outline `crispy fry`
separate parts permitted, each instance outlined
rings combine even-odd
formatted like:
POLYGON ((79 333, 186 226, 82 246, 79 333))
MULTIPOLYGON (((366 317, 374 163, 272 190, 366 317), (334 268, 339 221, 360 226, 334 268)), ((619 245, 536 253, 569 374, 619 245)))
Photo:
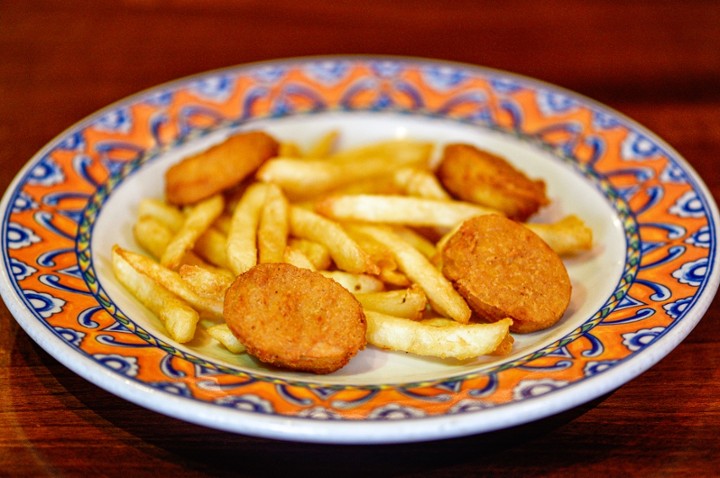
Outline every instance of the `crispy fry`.
POLYGON ((427 169, 415 167, 406 167, 395 171, 392 177, 394 183, 405 195, 442 200, 450 200, 451 196, 445 191, 435 175, 427 169))
POLYGON ((303 251, 289 244, 284 251, 283 260, 286 263, 296 266, 296 267, 311 270, 318 270, 313 263, 303 251))
POLYGON ((388 269, 382 268, 378 276, 379 279, 386 284, 391 287, 398 287, 403 288, 408 287, 412 285, 411 281, 402 271, 393 269, 388 269))
POLYGON ((164 224, 174 233, 181 228, 185 218, 182 212, 176 207, 168 204, 163 200, 152 198, 146 198, 140 202, 138 210, 138 217, 152 217, 164 224))
POLYGON ((218 267, 229 269, 229 264, 227 258, 227 250, 226 252, 227 236, 213 226, 204 232, 198 239, 195 245, 194 251, 205 260, 218 267))
POLYGON ((384 285, 382 281, 375 276, 364 274, 356 274, 343 271, 333 270, 335 271, 318 271, 325 277, 333 279, 346 289, 355 294, 360 293, 378 292, 384 290, 384 285))
POLYGON ((211 269, 202 266, 182 264, 178 271, 180 276, 197 295, 217 301, 223 302, 225 293, 235 277, 228 271, 223 269, 211 269))
POLYGON ((507 319, 488 324, 452 324, 440 326, 388 315, 373 311, 366 311, 367 329, 367 339, 370 344, 386 349, 442 358, 454 358, 460 360, 465 360, 492 353, 502 344, 508 333, 511 320, 507 319))
POLYGON ((151 254, 154 258, 159 260, 162 256, 167 246, 173 237, 173 233, 169 227, 161 222, 157 218, 150 216, 140 216, 133 226, 133 234, 135 239, 142 248, 151 254))
POLYGON ((340 225, 331 220, 297 206, 290 206, 290 223, 291 233, 297 237, 311 240, 322 244, 326 247, 334 262, 340 269, 353 273, 360 273, 379 274, 379 266, 372 262, 371 257, 363 250, 359 246, 340 225))
POLYGON ((548 224, 532 223, 527 223, 524 225, 537 234, 558 254, 562 256, 570 256, 581 252, 590 250, 592 247, 592 231, 581 219, 574 215, 569 215, 557 222, 548 224))
POLYGON ((460 323, 467 323, 471 315, 471 311, 467 304, 441 272, 432 265, 427 258, 387 227, 368 225, 352 225, 362 233, 367 234, 386 245, 393 253, 400 268, 409 278, 423 289, 432 307, 440 313, 460 323))
POLYGON ((339 131, 335 130, 331 130, 324 134, 317 140, 312 145, 308 150, 305 156, 309 158, 324 158, 330 156, 334 150, 339 137, 339 131))
POLYGON ((237 275, 246 271, 257 264, 258 257, 257 248, 257 230, 263 205, 265 201, 268 185, 263 183, 255 183, 249 187, 234 210, 226 247, 227 260, 231 270, 237 275))
POLYGON ((209 335, 215 339, 229 351, 236 354, 241 354, 246 352, 246 348, 231 331, 227 324, 224 323, 211 326, 206 329, 209 335))
MULTIPOLYGON (((149 216, 141 216, 133 226, 133 233, 135 238, 139 245, 149 253, 154 258, 159 261, 163 254, 167 246, 173 238, 173 232, 163 223, 155 217, 149 216)), ((201 265, 205 263, 202 258, 197 255, 192 251, 187 251, 182 258, 181 262, 187 264, 201 265)))
POLYGON ((116 245, 112 252, 112 264, 114 273, 119 282, 139 301, 158 317, 165 327, 171 338, 180 343, 185 343, 193 339, 199 318, 199 314, 184 301, 149 277, 140 272, 123 257, 116 245))
POLYGON ((435 244, 414 230, 403 226, 396 226, 392 230, 409 243, 426 257, 431 259, 437 252, 435 244))
POLYGON ((178 273, 163 266, 146 256, 125 250, 119 247, 115 247, 114 252, 128 263, 139 272, 145 275, 185 301, 198 311, 203 312, 214 318, 218 318, 222 317, 222 301, 207 298, 200 296, 193 291, 178 273))
POLYGON ((294 237, 289 239, 288 246, 293 249, 296 249, 302 252, 312 264, 315 269, 320 270, 329 269, 332 263, 332 259, 328 250, 325 246, 317 242, 307 239, 303 239, 294 237))
POLYGON ((268 184, 266 196, 260 216, 257 237, 258 257, 259 262, 263 263, 274 262, 283 262, 284 258, 284 254, 287 243, 289 228, 289 203, 279 187, 273 184, 268 184))
POLYGON ((415 226, 452 227, 466 219, 475 216, 497 213, 497 211, 465 202, 430 199, 401 196, 367 195, 333 195, 315 203, 315 210, 325 216, 340 221, 358 221, 415 226))
POLYGON ((299 146, 295 143, 291 142, 281 142, 279 146, 278 152, 278 156, 283 157, 302 157, 303 155, 301 151, 299 146))
POLYGON ((355 182, 390 174, 399 166, 382 158, 374 158, 365 160, 361 166, 351 162, 289 158, 278 157, 267 161, 256 174, 259 180, 266 182, 272 182, 278 184, 291 200, 303 199, 342 187, 355 182))
POLYGON ((163 266, 173 269, 177 269, 186 253, 193 249, 198 239, 212 224, 222 213, 224 206, 224 201, 221 195, 216 195, 204 200, 203 200, 189 210, 181 227, 167 245, 160 261, 163 266))
POLYGON ((416 320, 420 319, 427 306, 427 298, 421 288, 414 283, 411 287, 404 289, 376 292, 359 293, 355 296, 360 302, 364 309, 384 313, 384 314, 416 320))
POLYGON ((514 342, 514 338, 511 334, 507 334, 503 340, 498 346, 491 354, 495 356, 506 356, 511 353, 514 342))
MULTIPOLYGON (((213 225, 214 228, 225 235, 229 233, 231 227, 232 221, 232 215, 225 212, 219 217, 218 217, 213 225)), ((237 206, 237 202, 229 208, 230 204, 226 203, 226 209, 232 211, 237 206)))
POLYGON ((399 165, 421 165, 425 166, 429 164, 434 147, 433 143, 413 140, 390 140, 386 141, 382 141, 359 147, 347 149, 332 155, 329 159, 336 161, 355 162, 360 168, 366 160, 372 160, 376 158, 399 165))

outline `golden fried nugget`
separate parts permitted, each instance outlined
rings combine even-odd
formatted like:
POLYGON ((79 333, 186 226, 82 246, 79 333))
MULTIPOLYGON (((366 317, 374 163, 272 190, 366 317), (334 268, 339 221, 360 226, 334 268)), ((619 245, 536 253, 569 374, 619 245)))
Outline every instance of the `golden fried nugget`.
POLYGON ((445 147, 442 158, 437 170, 438 178, 446 189, 457 198, 499 210, 512 219, 524 221, 549 202, 545 192, 545 183, 541 180, 533 180, 514 167, 505 159, 467 144, 450 144, 445 147))
POLYGON ((189 157, 174 165, 165 173, 167 202, 178 205, 192 204, 235 186, 252 173, 269 158, 277 155, 279 144, 274 138, 263 132, 246 132, 232 136, 225 141, 193 156, 189 157))
POLYGON ((267 263, 257 265, 237 277, 226 293, 224 307, 224 318, 230 329, 251 355, 263 362, 284 368, 321 374, 331 373, 342 367, 366 345, 366 319, 360 304, 353 295, 336 282, 316 272, 283 263, 267 263))
POLYGON ((487 215, 468 219, 448 240, 442 251, 442 271, 468 303, 476 314, 485 320, 496 321, 509 317, 514 321, 510 331, 521 333, 527 333, 547 328, 555 324, 562 316, 568 307, 571 295, 571 283, 565 267, 558 255, 539 237, 521 224, 499 215, 487 215))

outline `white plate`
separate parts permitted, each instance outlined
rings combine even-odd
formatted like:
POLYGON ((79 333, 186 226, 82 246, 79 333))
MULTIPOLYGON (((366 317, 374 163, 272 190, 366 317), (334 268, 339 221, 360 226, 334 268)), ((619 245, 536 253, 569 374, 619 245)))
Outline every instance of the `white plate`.
POLYGON ((67 130, 32 158, 7 191, 2 202, 3 299, 24 329, 54 357, 93 383, 135 403, 184 420, 238 433, 289 440, 338 443, 385 443, 437 439, 484 432, 531 421, 579 405, 616 388, 653 365, 677 345, 701 318, 718 288, 717 209, 701 180, 678 154, 647 130, 605 107, 567 91, 526 78, 472 66, 417 59, 330 57, 274 61, 207 73, 155 88, 110 106, 67 130), (261 129, 305 147, 330 129, 339 129, 343 148, 391 138, 417 138, 437 143, 468 142, 505 156, 531 176, 545 179, 553 203, 533 220, 546 221, 577 213, 594 231, 595 246, 591 252, 565 261, 574 287, 569 310, 558 325, 538 333, 517 336, 512 355, 456 363, 367 348, 341 371, 321 377, 266 368, 248 357, 230 354, 204 334, 185 346, 170 341, 157 321, 115 281, 108 260, 113 243, 137 250, 131 231, 138 203, 144 197, 163 197, 163 171, 182 157, 220 141, 236 129, 261 129))

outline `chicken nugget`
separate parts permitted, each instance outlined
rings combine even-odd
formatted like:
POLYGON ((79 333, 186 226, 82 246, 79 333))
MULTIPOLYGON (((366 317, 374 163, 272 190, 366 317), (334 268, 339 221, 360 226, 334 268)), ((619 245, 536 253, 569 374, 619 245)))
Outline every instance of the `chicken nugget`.
POLYGON ((508 317, 513 320, 512 332, 527 333, 547 328, 555 324, 564 314, 570 301, 572 287, 566 268, 558 255, 537 235, 521 224, 499 215, 487 215, 468 219, 449 239, 442 250, 442 271, 468 303, 475 313, 484 320, 495 321, 508 317))
POLYGON ((188 157, 171 167, 165 174, 165 192, 167 201, 176 205, 192 204, 238 185, 268 159, 277 155, 279 144, 274 138, 264 132, 246 132, 232 136, 225 141, 193 156, 188 157))
POLYGON ((437 170, 438 179, 450 193, 460 199, 496 209, 515 220, 524 221, 549 202, 545 192, 545 183, 541 180, 532 180, 505 159, 467 144, 450 144, 445 147, 442 158, 437 170))
POLYGON ((237 277, 226 293, 224 305, 224 318, 230 329, 251 355, 263 362, 282 368, 321 374, 331 373, 341 368, 366 345, 366 319, 360 304, 352 294, 336 282, 316 272, 283 263, 267 263, 257 265, 237 277))

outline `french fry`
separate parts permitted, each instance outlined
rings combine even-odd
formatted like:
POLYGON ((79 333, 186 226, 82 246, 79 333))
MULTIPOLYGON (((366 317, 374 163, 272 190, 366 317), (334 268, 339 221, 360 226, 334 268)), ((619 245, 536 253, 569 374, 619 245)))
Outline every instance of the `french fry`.
POLYGON ((509 334, 510 319, 504 319, 494 323, 480 324, 454 324, 433 325, 424 321, 415 321, 404 318, 395 317, 366 309, 367 331, 367 339, 370 344, 385 349, 413 353, 418 355, 465 360, 492 353, 500 346, 509 334))
POLYGON ((297 200, 315 196, 322 193, 343 187, 356 181, 361 181, 380 176, 391 174, 399 166, 382 158, 372 158, 364 160, 361 165, 351 162, 289 158, 278 157, 267 161, 257 172, 257 178, 264 182, 271 182, 279 185, 290 199, 297 200))
POLYGON ((429 164, 434 148, 433 143, 406 139, 407 140, 394 140, 382 141, 354 148, 350 148, 332 155, 329 159, 336 161, 354 162, 360 168, 366 160, 372 160, 378 158, 399 165, 420 165, 425 166, 429 164))
POLYGON ((114 273, 119 282, 140 302, 158 317, 172 339, 180 343, 186 343, 193 339, 199 318, 198 312, 184 301, 149 277, 138 271, 118 252, 119 248, 115 247, 112 252, 112 264, 114 273))
POLYGON ((508 333, 503 340, 498 346, 491 354, 495 356, 507 356, 512 352, 512 348, 514 343, 514 339, 512 335, 508 333))
POLYGON ((371 257, 363 250, 358 245, 338 223, 297 206, 290 206, 290 229, 292 234, 297 237, 311 240, 320 243, 326 247, 335 264, 342 270, 353 273, 361 273, 378 274, 380 270, 378 266, 372 262, 371 257))
POLYGON ((227 236, 214 227, 210 227, 200 236, 195 244, 194 251, 202 258, 211 264, 222 268, 229 269, 226 247, 227 243, 227 236))
POLYGON ((559 221, 547 224, 535 223, 525 223, 525 225, 539 236, 558 254, 562 256, 568 256, 592 249, 593 236, 592 231, 581 219, 574 215, 570 215, 565 217, 559 221))
POLYGON ((440 183, 435 175, 428 169, 413 167, 405 167, 396 171, 393 175, 394 184, 406 195, 441 200, 450 200, 451 196, 447 193, 440 183))
POLYGON ((233 212, 232 221, 228 235, 226 248, 227 260, 231 271, 237 275, 241 274, 257 264, 258 257, 257 246, 257 230, 263 205, 265 201, 268 185, 263 183, 255 183, 247 189, 233 212))
POLYGON ((394 287, 408 287, 411 283, 410 279, 402 272, 398 270, 398 265, 392 252, 385 245, 366 235, 354 230, 348 227, 346 230, 362 249, 368 253, 373 261, 380 269, 378 276, 383 282, 394 287))
POLYGON ((364 309, 383 313, 388 315, 416 320, 420 319, 427 306, 427 299, 421 288, 417 284, 408 288, 396 290, 364 293, 359 293, 355 295, 364 309))
POLYGON ((288 202, 281 190, 277 185, 269 183, 267 188, 265 200, 260 215, 257 237, 258 259, 260 263, 283 262, 285 249, 287 245, 289 226, 288 212, 289 208, 288 202))
POLYGON ((329 218, 340 221, 361 221, 379 223, 415 226, 452 227, 470 217, 489 214, 498 212, 491 209, 464 202, 389 195, 341 195, 327 197, 315 203, 315 211, 329 218))
POLYGON ((189 304, 198 311, 206 313, 209 317, 218 318, 223 317, 223 302, 219 300, 203 297, 197 294, 182 278, 177 272, 165 267, 146 256, 123 249, 119 247, 115 247, 114 252, 128 263, 139 272, 147 276, 189 304))
POLYGON ((230 272, 224 269, 211 269, 201 266, 182 264, 178 271, 180 276, 197 295, 221 302, 224 301, 224 296, 227 289, 231 284, 234 278, 230 272))
POLYGON ((311 240, 298 238, 290 238, 288 242, 288 247, 301 251, 312 264, 315 269, 320 270, 329 269, 332 263, 332 259, 328 250, 326 247, 319 243, 311 240))
POLYGON ((326 158, 332 154, 339 137, 339 132, 336 130, 331 130, 324 134, 317 140, 312 145, 308 150, 305 156, 309 158, 326 158))
POLYGON ((153 216, 146 215, 139 217, 133 226, 133 236, 140 246, 158 260, 161 258, 167 246, 173 238, 173 231, 165 224, 153 216))
POLYGON ((378 278, 383 282, 388 285, 392 287, 397 287, 404 288, 408 287, 412 285, 411 281, 402 271, 393 269, 381 269, 380 273, 378 274, 378 278))
POLYGON ((418 284, 424 291, 432 307, 441 314, 461 323, 467 323, 471 315, 471 310, 465 301, 438 269, 433 266, 430 261, 407 242, 387 227, 357 224, 350 227, 370 236, 386 245, 393 253, 400 269, 414 282, 418 284))
POLYGON ((226 324, 218 324, 208 327, 206 330, 210 336, 216 340, 228 350, 233 353, 238 354, 246 353, 246 348, 235 336, 226 324))
POLYGON ((165 249, 160 261, 161 264, 171 269, 177 269, 186 253, 193 249, 197 240, 213 223, 218 218, 222 212, 224 207, 224 201, 222 196, 218 194, 201 201, 190 208, 181 227, 170 241, 165 249))
MULTIPOLYGON (((213 226, 220 232, 226 236, 229 233, 232 221, 232 217, 229 213, 224 213, 219 217, 218 217, 213 226)), ((226 203, 226 209, 228 209, 229 204, 226 203)), ((234 210, 234 206, 233 208, 229 210, 234 210)), ((236 206, 237 204, 233 205, 236 206)))
POLYGON ((169 204, 162 200, 154 198, 146 198, 140 202, 138 210, 138 217, 150 216, 155 218, 167 226, 173 233, 177 231, 181 228, 185 218, 182 212, 177 208, 169 204))
POLYGON ((364 274, 356 274, 343 271, 334 270, 332 271, 318 271, 324 276, 333 279, 352 293, 356 294, 363 293, 378 292, 384 290, 385 287, 383 282, 375 276, 364 274))
MULTIPOLYGON (((173 238, 173 233, 167 226, 155 217, 149 216, 141 216, 136 222, 133 227, 133 233, 138 244, 157 260, 159 261, 167 246, 173 238)), ((183 255, 182 262, 187 264, 202 265, 205 263, 203 259, 197 255, 192 251, 188 251, 183 255)))
POLYGON ((284 252, 283 258, 284 262, 295 266, 301 268, 311 270, 317 270, 314 264, 302 250, 292 246, 293 245, 288 245, 284 252))
POLYGON ((278 156, 285 157, 302 157, 302 153, 299 147, 296 143, 290 142, 281 142, 279 145, 278 156))
POLYGON ((435 244, 414 230, 403 226, 396 226, 392 230, 409 243, 426 257, 431 258, 436 255, 437 251, 435 244))
MULTIPOLYGON (((488 355, 500 356, 504 356, 509 354, 512 350, 514 339, 512 335, 508 333, 494 351, 488 355)), ((443 318, 431 318, 429 319, 425 319, 423 323, 434 326, 441 327, 449 326, 455 323, 451 320, 443 318)))

